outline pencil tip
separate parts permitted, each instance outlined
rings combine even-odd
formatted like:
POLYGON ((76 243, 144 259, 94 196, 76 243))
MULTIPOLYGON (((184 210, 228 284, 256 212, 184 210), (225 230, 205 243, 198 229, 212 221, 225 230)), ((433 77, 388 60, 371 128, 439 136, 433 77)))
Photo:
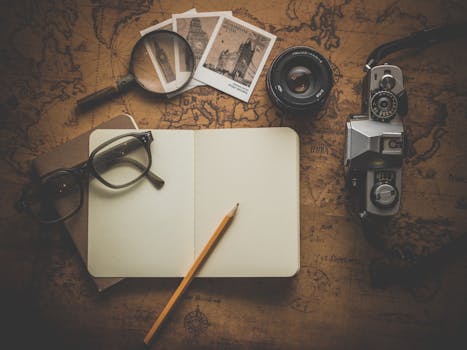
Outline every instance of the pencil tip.
POLYGON ((234 216, 239 206, 239 203, 236 203, 236 204, 232 210, 230 211, 228 215, 230 216, 234 216))

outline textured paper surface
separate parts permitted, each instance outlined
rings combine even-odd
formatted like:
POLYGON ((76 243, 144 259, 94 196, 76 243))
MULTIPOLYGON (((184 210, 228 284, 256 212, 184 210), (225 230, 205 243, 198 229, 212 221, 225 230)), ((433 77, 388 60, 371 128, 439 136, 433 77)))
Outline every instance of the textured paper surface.
MULTIPOLYGON (((114 190, 105 186, 95 179, 90 182, 88 259, 88 271, 95 276, 132 277, 154 276, 163 277, 174 277, 183 276, 193 261, 194 184, 193 151, 193 139, 191 131, 183 131, 158 130, 153 132, 154 140, 151 146, 153 161, 152 169, 165 181, 163 188, 158 190, 144 178, 133 186, 120 190, 114 190)), ((90 150, 111 137, 125 132, 119 131, 97 130, 90 136, 90 150)))
MULTIPOLYGON (((151 145, 153 160, 153 170, 167 182, 162 189, 157 190, 147 181, 143 179, 134 186, 123 190, 111 190, 94 179, 90 184, 88 270, 95 276, 146 277, 175 277, 184 276, 221 220, 236 202, 240 203, 237 216, 209 260, 201 270, 200 276, 211 277, 282 277, 294 275, 299 266, 299 189, 298 136, 290 128, 254 128, 192 131, 182 130, 151 130, 155 139, 151 145)), ((125 131, 97 130, 90 136, 90 146, 95 147, 110 138, 125 131)))
POLYGON ((195 203, 196 214, 195 231, 195 251, 197 256, 209 239, 217 223, 235 202, 240 203, 236 217, 218 245, 200 271, 200 276, 264 277, 285 276, 292 276, 299 269, 299 184, 298 135, 290 128, 263 128, 261 129, 243 129, 201 130, 195 134, 196 144, 196 166, 195 203))

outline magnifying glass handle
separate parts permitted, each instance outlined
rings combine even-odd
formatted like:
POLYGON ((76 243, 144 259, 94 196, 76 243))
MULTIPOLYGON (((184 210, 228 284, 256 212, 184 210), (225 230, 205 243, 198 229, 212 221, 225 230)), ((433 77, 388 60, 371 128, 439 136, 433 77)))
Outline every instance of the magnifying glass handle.
POLYGON ((135 78, 132 74, 128 74, 130 75, 125 76, 117 81, 116 85, 107 87, 97 91, 89 95, 82 98, 77 101, 77 109, 86 109, 113 97, 124 91, 135 82, 135 78))

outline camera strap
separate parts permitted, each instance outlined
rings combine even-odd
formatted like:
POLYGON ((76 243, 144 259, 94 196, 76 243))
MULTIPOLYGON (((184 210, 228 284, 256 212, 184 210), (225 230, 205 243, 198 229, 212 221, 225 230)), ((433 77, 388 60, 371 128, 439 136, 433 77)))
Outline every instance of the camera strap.
POLYGON ((373 67, 378 64, 379 61, 390 54, 400 50, 411 48, 424 48, 443 41, 459 38, 467 35, 467 22, 461 22, 463 23, 452 24, 444 26, 440 26, 426 29, 418 32, 413 33, 407 37, 395 40, 381 45, 372 51, 367 59, 364 68, 364 72, 368 71, 373 67))
POLYGON ((384 256, 372 260, 369 267, 370 277, 370 281, 373 287, 384 288, 393 285, 400 285, 408 287, 418 285, 436 270, 442 269, 447 264, 451 261, 465 255, 467 247, 467 233, 452 239, 450 242, 427 255, 416 255, 410 245, 406 246, 403 244, 389 246, 381 234, 388 225, 390 219, 386 219, 368 216, 363 222, 363 228, 364 234, 370 244, 384 252, 384 256))

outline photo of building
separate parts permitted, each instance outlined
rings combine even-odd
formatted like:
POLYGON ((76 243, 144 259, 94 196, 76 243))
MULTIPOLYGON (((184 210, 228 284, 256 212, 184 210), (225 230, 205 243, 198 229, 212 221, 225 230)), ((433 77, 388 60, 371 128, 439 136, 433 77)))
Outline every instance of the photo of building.
POLYGON ((201 21, 199 17, 193 17, 190 22, 188 34, 186 38, 192 49, 196 60, 199 60, 202 55, 207 44, 209 40, 209 36, 203 29, 201 25, 201 21))
POLYGON ((247 87, 250 86, 255 76, 266 49, 270 41, 270 39, 260 34, 239 25, 226 19, 223 23, 210 49, 209 53, 203 66, 208 69, 214 71, 231 79, 247 87))

